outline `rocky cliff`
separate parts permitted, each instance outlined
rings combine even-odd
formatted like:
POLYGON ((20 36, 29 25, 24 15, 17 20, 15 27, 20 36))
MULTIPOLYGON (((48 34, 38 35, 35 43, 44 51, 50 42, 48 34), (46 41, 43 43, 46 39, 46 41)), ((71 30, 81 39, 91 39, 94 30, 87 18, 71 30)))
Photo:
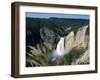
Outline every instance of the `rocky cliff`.
POLYGON ((78 48, 82 48, 80 47, 84 48, 88 47, 89 39, 89 35, 86 34, 86 33, 88 26, 88 25, 81 28, 79 28, 76 34, 76 36, 73 31, 68 34, 65 38, 65 44, 66 48, 70 48, 68 49, 70 50, 75 47, 78 48))
POLYGON ((82 64, 89 64, 89 48, 88 50, 89 46, 89 34, 85 34, 87 33, 88 25, 87 25, 83 27, 78 29, 77 34, 76 32, 76 36, 73 31, 68 34, 65 38, 65 48, 70 51, 67 52, 68 55, 71 55, 72 54, 74 57, 75 55, 79 57, 75 58, 73 57, 71 62, 70 63, 71 65, 82 64), (82 48, 82 50, 80 53, 82 54, 77 54, 76 51, 75 51, 71 53, 70 52, 74 50, 73 49, 79 50, 79 52, 82 48))
MULTIPOLYGON (((84 64, 89 64, 89 48, 88 50, 89 46, 89 34, 86 34, 88 28, 88 24, 87 26, 84 26, 78 29, 75 35, 74 31, 72 31, 66 36, 64 36, 65 42, 65 49, 67 50, 65 55, 64 55, 60 58, 56 58, 55 62, 51 65, 73 65, 84 64)), ((27 65, 30 66, 47 66, 51 64, 47 63, 49 62, 49 59, 53 50, 56 49, 58 43, 60 39, 60 36, 57 34, 52 30, 48 28, 44 27, 45 28, 41 28, 40 31, 40 36, 42 41, 34 47, 35 46, 29 46, 31 45, 27 46, 31 49, 29 53, 27 53, 27 65)))

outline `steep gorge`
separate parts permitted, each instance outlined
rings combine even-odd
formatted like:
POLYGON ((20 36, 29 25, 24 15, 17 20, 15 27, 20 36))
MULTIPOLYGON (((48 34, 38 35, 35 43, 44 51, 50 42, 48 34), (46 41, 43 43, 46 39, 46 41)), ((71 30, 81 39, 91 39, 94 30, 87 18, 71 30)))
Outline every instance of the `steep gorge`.
MULTIPOLYGON (((71 25, 71 22, 70 25, 68 23, 64 23, 63 26, 59 24, 61 23, 55 24, 57 20, 60 21, 60 19, 50 19, 50 21, 46 22, 46 25, 45 22, 47 20, 40 20, 36 22, 33 24, 37 26, 29 27, 28 26, 27 32, 28 30, 28 34, 25 36, 27 37, 26 44, 27 44, 26 49, 26 65, 27 67, 42 66, 48 66, 66 65, 74 65, 85 64, 89 64, 89 26, 88 24, 90 23, 85 23, 83 19, 83 23, 85 24, 80 25, 80 23, 76 23, 76 22, 74 19, 71 25), (47 23, 49 22, 49 24, 47 23), (29 34, 30 32, 30 36, 29 34), (76 25, 73 25, 74 24, 76 25), (76 27, 77 26, 79 27, 76 27)), ((32 20, 29 22, 33 21, 35 20, 32 20)), ((26 24, 29 26, 31 25, 26 24)), ((65 22, 67 21, 65 20, 64 20, 65 22)))

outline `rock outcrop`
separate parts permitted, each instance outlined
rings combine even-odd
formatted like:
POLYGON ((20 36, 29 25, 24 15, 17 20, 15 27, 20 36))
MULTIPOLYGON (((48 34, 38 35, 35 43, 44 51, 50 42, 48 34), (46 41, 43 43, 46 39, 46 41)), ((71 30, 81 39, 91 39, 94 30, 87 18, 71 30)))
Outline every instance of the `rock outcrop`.
POLYGON ((65 37, 65 46, 66 50, 70 50, 74 47, 75 43, 75 36, 73 31, 69 33, 67 37, 65 37))
MULTIPOLYGON (((77 57, 79 58, 77 58, 73 60, 72 59, 71 65, 85 64, 89 64, 89 36, 90 35, 86 34, 88 26, 83 26, 85 27, 79 28, 79 29, 76 34, 76 36, 73 31, 68 34, 65 38, 65 46, 67 47, 64 47, 70 51, 67 52, 69 52, 73 49, 77 49, 78 50, 83 49, 86 51, 79 56, 77 57)), ((67 53, 66 52, 66 54, 67 54, 67 53)), ((76 53, 75 52, 75 54, 76 54, 76 53)))
POLYGON ((66 48, 68 48, 70 50, 75 47, 78 48, 82 48, 80 47, 85 48, 88 46, 89 38, 89 37, 90 36, 86 35, 86 33, 88 26, 83 26, 85 27, 79 28, 79 29, 76 34, 76 36, 73 31, 68 34, 65 38, 65 44, 66 48))
POLYGON ((41 28, 40 31, 40 35, 43 42, 43 43, 46 47, 47 48, 50 50, 54 49, 56 46, 56 45, 60 39, 59 35, 57 35, 54 31, 49 29, 50 28, 43 27, 45 28, 41 28))
POLYGON ((75 40, 75 46, 80 47, 86 48, 87 44, 87 40, 86 42, 87 37, 86 33, 88 26, 85 26, 81 28, 80 27, 76 35, 75 40))

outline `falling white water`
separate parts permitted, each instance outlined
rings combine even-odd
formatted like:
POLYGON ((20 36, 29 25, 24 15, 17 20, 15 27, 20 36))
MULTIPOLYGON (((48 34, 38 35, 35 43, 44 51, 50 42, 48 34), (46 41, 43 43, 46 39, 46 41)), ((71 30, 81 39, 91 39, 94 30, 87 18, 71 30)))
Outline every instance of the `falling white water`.
POLYGON ((67 52, 64 45, 65 45, 65 42, 63 37, 61 37, 60 40, 57 45, 56 50, 54 49, 52 52, 51 56, 50 57, 49 64, 56 60, 59 56, 62 56, 67 52))
POLYGON ((58 56, 64 55, 65 54, 65 50, 64 43, 65 45, 64 41, 64 38, 62 37, 61 36, 60 40, 57 45, 56 51, 58 56))

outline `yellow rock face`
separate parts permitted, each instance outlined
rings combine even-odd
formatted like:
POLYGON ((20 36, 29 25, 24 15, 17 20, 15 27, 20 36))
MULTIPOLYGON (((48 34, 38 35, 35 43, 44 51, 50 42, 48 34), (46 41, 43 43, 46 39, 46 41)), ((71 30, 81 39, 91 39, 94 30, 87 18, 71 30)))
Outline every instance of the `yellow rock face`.
POLYGON ((89 26, 85 26, 81 28, 77 31, 76 36, 73 31, 68 34, 65 38, 65 48, 70 50, 75 47, 78 48, 82 48, 80 47, 86 48, 88 45, 89 41, 87 40, 89 40, 89 36, 87 34, 86 36, 86 31, 88 27, 89 26))
POLYGON ((68 49, 66 48, 71 49, 74 47, 74 43, 75 39, 74 36, 74 32, 70 32, 69 34, 65 39, 65 48, 68 49))

